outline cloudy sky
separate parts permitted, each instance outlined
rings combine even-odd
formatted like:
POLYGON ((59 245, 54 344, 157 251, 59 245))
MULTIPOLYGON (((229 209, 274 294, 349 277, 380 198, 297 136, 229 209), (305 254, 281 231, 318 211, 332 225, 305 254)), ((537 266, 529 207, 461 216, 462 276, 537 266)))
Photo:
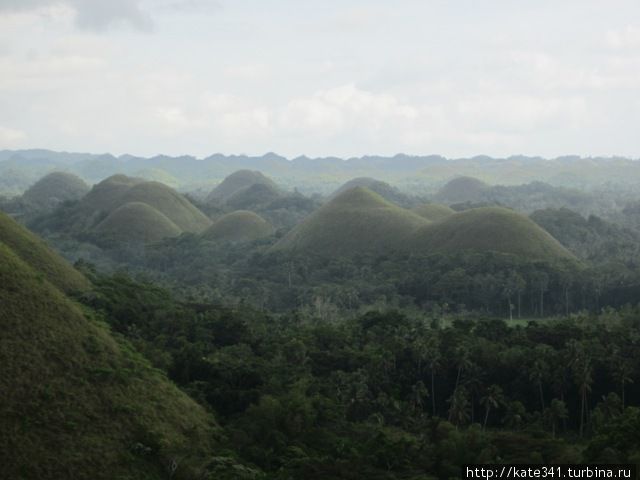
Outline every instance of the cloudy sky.
POLYGON ((640 156, 640 1, 542 0, 269 0, 0 0, 0 149, 39 148, 73 151, 204 156, 215 152, 258 154, 274 151, 287 156, 351 156, 404 153, 454 156, 527 154, 551 157, 566 154, 640 156))

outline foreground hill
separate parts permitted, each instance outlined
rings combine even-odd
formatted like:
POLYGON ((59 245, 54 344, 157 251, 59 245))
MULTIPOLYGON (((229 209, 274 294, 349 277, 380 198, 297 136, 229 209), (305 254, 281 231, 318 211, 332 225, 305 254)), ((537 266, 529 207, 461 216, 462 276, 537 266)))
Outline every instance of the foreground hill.
POLYGON ((547 232, 527 217, 510 210, 498 207, 488 207, 467 210, 453 215, 420 229, 407 244, 407 248, 414 252, 433 253, 455 253, 468 250, 481 252, 490 251, 519 255, 527 258, 551 261, 574 258, 572 254, 547 232))
POLYGON ((4 213, 0 212, 0 243, 11 249, 13 254, 18 256, 22 261, 41 274, 46 280, 65 292, 71 292, 85 290, 89 287, 89 282, 60 256, 49 248, 39 237, 20 225, 4 213))
POLYGON ((456 212, 448 206, 437 204, 425 204, 414 208, 411 210, 415 213, 430 221, 438 221, 448 217, 449 216, 454 214, 456 212))
POLYGON ((277 186, 274 182, 259 171, 245 170, 239 170, 227 176, 218 186, 216 186, 207 197, 207 202, 226 202, 232 196, 242 190, 250 187, 256 184, 266 185, 277 190, 277 186))
POLYGON ((231 241, 235 242, 246 241, 251 241, 271 235, 275 229, 271 224, 255 213, 248 211, 239 210, 228 214, 224 216, 217 221, 203 233, 203 237, 210 240, 221 241, 231 241))
POLYGON ((429 224, 427 220, 411 212, 401 208, 389 202, 376 193, 364 187, 356 187, 339 195, 311 215, 274 245, 273 250, 283 250, 327 256, 348 256, 363 253, 378 253, 398 249, 419 227, 429 224))
MULTIPOLYGON (((135 479, 193 478, 211 450, 211 440, 216 428, 212 420, 202 408, 180 391, 125 343, 114 339, 105 327, 90 319, 51 282, 66 283, 37 267, 35 262, 24 260, 20 251, 10 247, 3 236, 0 245, 0 341, 0 458, 3 478, 38 479, 50 478, 135 479), (170 474, 173 461, 177 463, 176 473, 170 474)), ((15 223, 10 229, 19 237, 30 237, 22 228, 15 223)), ((73 270, 68 266, 60 275, 67 275, 73 270)))
POLYGON ((81 178, 73 174, 64 172, 53 172, 43 177, 28 189, 24 193, 22 198, 28 204, 40 208, 52 208, 63 202, 67 201, 78 200, 88 193, 89 187, 81 178))
POLYGON ((462 176, 451 180, 443 187, 439 191, 435 197, 440 201, 445 202, 450 204, 454 203, 471 202, 481 200, 483 195, 489 187, 489 185, 478 179, 472 177, 462 176))
POLYGON ((173 222, 165 215, 149 205, 141 202, 129 202, 119 207, 107 216, 94 230, 106 241, 145 243, 154 242, 166 238, 178 236, 182 233, 182 229, 173 222))

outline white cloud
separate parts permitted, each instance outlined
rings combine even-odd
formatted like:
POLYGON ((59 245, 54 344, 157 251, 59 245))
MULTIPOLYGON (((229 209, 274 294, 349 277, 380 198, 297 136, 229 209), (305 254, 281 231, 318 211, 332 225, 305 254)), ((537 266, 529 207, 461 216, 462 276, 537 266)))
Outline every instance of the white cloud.
POLYGON ((23 131, 11 128, 0 126, 0 148, 7 149, 13 148, 24 147, 27 139, 27 134, 23 131))
POLYGON ((626 26, 625 28, 617 30, 609 30, 606 35, 606 44, 610 47, 616 49, 640 48, 640 27, 632 26, 626 26))

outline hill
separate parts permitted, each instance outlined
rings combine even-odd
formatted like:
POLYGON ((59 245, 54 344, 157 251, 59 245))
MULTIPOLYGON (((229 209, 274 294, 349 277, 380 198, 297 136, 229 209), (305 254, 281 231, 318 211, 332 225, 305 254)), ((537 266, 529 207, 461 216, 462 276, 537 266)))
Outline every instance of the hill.
POLYGON ((120 174, 116 174, 106 179, 95 185, 87 195, 83 198, 81 206, 83 210, 90 211, 110 211, 117 207, 122 196, 132 187, 142 182, 142 179, 130 177, 120 174))
POLYGON ((268 222, 258 215, 252 212, 239 210, 225 215, 216 222, 203 233, 203 237, 210 240, 221 241, 231 241, 235 242, 255 240, 273 234, 274 228, 268 222))
POLYGON ((276 190, 279 189, 274 182, 259 171, 245 170, 239 170, 227 176, 218 186, 216 186, 207 197, 207 202, 225 202, 233 195, 241 190, 256 184, 261 184, 269 186, 276 190))
POLYGON ((575 258, 572 254, 547 232, 527 217, 510 210, 499 207, 487 207, 467 210, 450 216, 443 220, 421 228, 407 245, 410 251, 428 253, 454 253, 467 250, 483 252, 490 251, 519 255, 529 259, 552 260, 575 258))
POLYGON ((449 203, 474 202, 482 199, 482 195, 489 187, 489 185, 476 178, 464 176, 460 176, 451 180, 443 187, 439 191, 436 196, 438 200, 449 203))
POLYGON ((16 222, 4 213, 0 212, 0 242, 7 247, 24 262, 39 273, 48 281, 60 289, 66 292, 81 291, 89 288, 89 283, 82 274, 69 265, 65 260, 47 246, 43 240, 16 222))
POLYGON ((455 213, 455 211, 449 207, 444 205, 436 204, 424 204, 419 206, 412 209, 413 212, 430 221, 438 221, 443 219, 455 213))
POLYGON ((183 196, 169 187, 160 182, 147 182, 139 183, 133 186, 124 193, 119 201, 119 205, 123 205, 130 202, 139 202, 147 204, 163 214, 179 227, 182 231, 198 233, 201 232, 211 225, 211 220, 207 217, 183 196))
POLYGON ((280 198, 282 195, 278 189, 272 185, 260 183, 256 183, 248 187, 241 189, 230 196, 226 202, 227 205, 235 209, 247 209, 249 208, 263 206, 280 198))
POLYGON ((420 227, 428 224, 427 220, 409 211, 403 209, 389 202, 376 193, 364 187, 356 187, 339 195, 312 214, 274 245, 273 250, 283 250, 327 256, 350 256, 362 253, 378 253, 397 249, 420 227))
POLYGON ((374 192, 377 193, 385 199, 399 205, 406 205, 408 200, 406 195, 402 194, 398 189, 385 182, 369 177, 360 177, 349 180, 345 183, 329 196, 329 201, 343 193, 356 187, 365 187, 374 192))
POLYGON ((92 320, 48 280, 49 274, 22 260, 20 255, 3 240, 0 244, 0 340, 0 458, 3 477, 30 480, 47 478, 136 479, 192 478, 210 453, 212 437, 217 427, 204 410, 180 391, 123 341, 115 339, 101 323, 92 320), (173 460, 178 463, 177 471, 171 476, 169 468, 173 460))
POLYGON ((39 208, 52 208, 63 202, 71 200, 78 200, 88 193, 89 187, 82 179, 77 176, 70 173, 62 172, 53 172, 43 177, 23 193, 23 200, 29 204, 39 208))
POLYGON ((94 230, 101 238, 108 241, 127 242, 140 242, 144 243, 153 242, 169 237, 179 236, 183 231, 166 216, 154 208, 145 203, 139 202, 129 202, 119 207, 108 215, 94 230))

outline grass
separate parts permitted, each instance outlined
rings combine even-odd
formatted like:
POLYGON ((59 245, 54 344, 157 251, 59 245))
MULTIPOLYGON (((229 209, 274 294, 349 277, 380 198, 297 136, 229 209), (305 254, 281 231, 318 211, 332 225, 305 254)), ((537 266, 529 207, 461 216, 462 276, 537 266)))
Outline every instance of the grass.
POLYGON ((467 250, 476 251, 492 251, 517 255, 532 259, 553 261, 559 259, 571 259, 576 258, 553 237, 527 217, 510 210, 499 207, 488 207, 467 210, 450 216, 440 221, 421 228, 407 245, 411 251, 429 253, 454 253, 467 250))
POLYGON ((119 242, 140 242, 147 243, 157 241, 169 237, 179 236, 183 231, 166 216, 154 208, 145 203, 139 202, 130 202, 121 206, 107 216, 94 230, 102 237, 119 242))
POLYGON ((172 478, 194 478, 197 471, 211 453, 218 429, 212 418, 139 355, 123 340, 114 337, 102 323, 87 316, 40 272, 22 259, 6 243, 0 243, 0 328, 3 333, 0 337, 0 459, 3 478, 37 479, 50 478, 135 479, 169 479, 167 467, 174 458, 178 461, 178 470, 172 478))
POLYGON ((272 185, 260 183, 256 183, 248 187, 243 188, 231 195, 226 202, 227 206, 237 209, 244 209, 255 206, 264 205, 281 197, 279 190, 272 185))
POLYGON ((444 205, 436 204, 423 204, 412 209, 413 212, 417 214, 430 221, 438 221, 443 219, 455 213, 455 211, 449 207, 444 205))
POLYGON ((263 184, 271 187, 276 190, 279 189, 274 182, 259 171, 245 170, 238 170, 228 176, 218 185, 213 189, 207 198, 207 202, 218 201, 227 201, 233 195, 241 190, 249 187, 255 184, 263 184))
POLYGON ((274 250, 285 250, 329 256, 350 256, 362 253, 377 253, 400 249, 402 244, 419 228, 428 224, 427 220, 407 210, 401 208, 387 201, 378 194, 364 187, 356 187, 343 193, 324 205, 292 230, 273 247, 274 250))
POLYGON ((72 200, 77 200, 86 195, 89 190, 89 186, 80 178, 70 173, 62 172, 53 172, 40 179, 28 189, 24 192, 23 199, 29 203, 41 207, 50 207, 62 202, 72 200))
POLYGON ((64 291, 69 292, 87 290, 90 286, 85 277, 71 266, 61 257, 47 246, 44 241, 5 214, 0 211, 0 242, 12 250, 14 254, 54 285, 64 291))
POLYGON ((274 230, 273 226, 261 217, 253 212, 240 210, 225 215, 216 222, 203 233, 203 237, 210 240, 219 241, 232 241, 234 242, 255 240, 272 234, 274 230))

